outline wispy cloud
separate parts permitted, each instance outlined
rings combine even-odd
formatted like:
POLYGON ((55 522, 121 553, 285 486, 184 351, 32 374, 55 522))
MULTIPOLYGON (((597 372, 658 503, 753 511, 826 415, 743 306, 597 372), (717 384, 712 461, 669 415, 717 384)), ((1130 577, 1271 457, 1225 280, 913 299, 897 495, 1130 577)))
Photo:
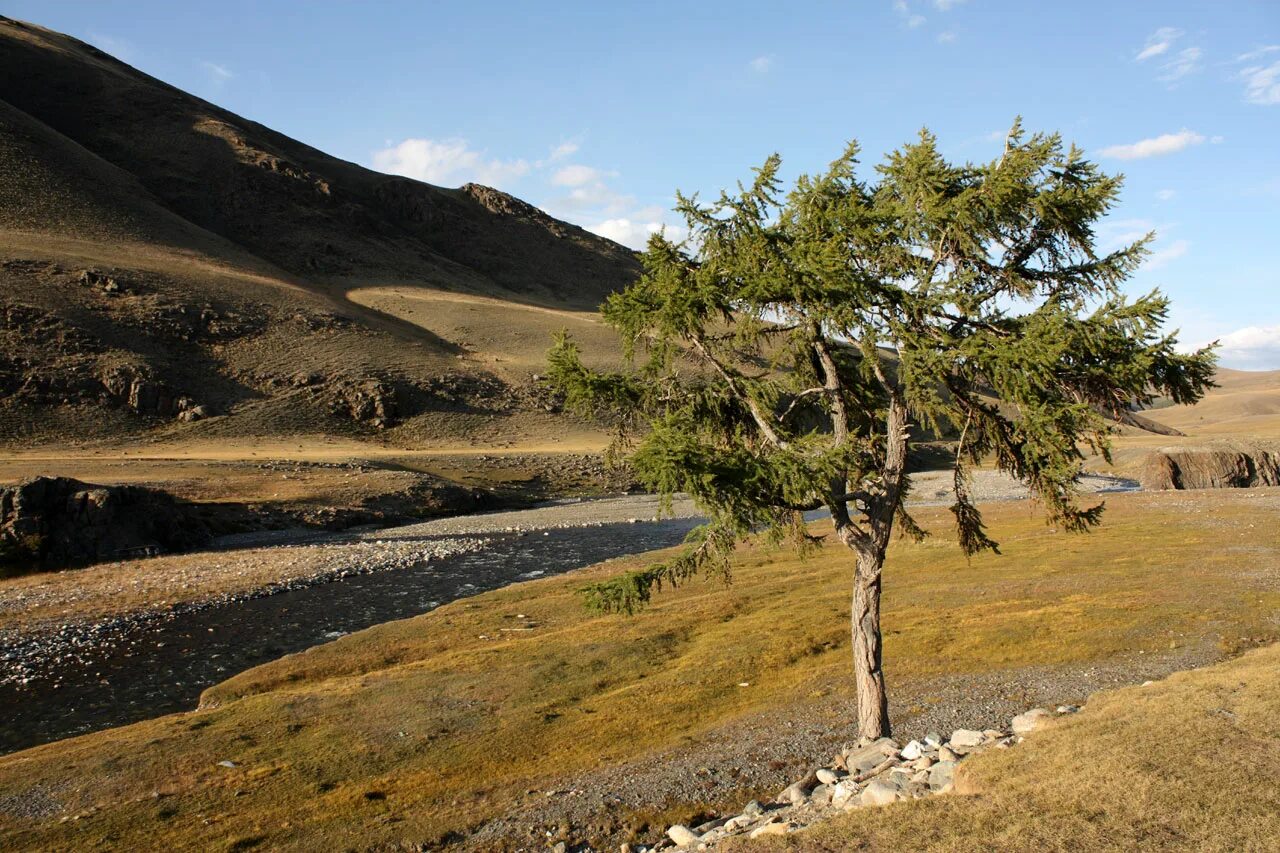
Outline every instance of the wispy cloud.
POLYGON ((925 24, 927 19, 923 15, 913 12, 907 1, 908 0, 893 0, 892 7, 894 11, 898 14, 908 28, 915 29, 925 24))
POLYGON ((1149 36, 1144 46, 1136 56, 1135 61, 1141 62, 1166 53, 1177 39, 1184 35, 1181 30, 1171 27, 1161 27, 1149 36))
POLYGON ((548 157, 548 161, 553 162, 568 158, 577 152, 580 147, 577 142, 569 141, 561 143, 552 149, 548 157))
POLYGON ((1268 45, 1236 57, 1236 63, 1259 63, 1249 65, 1239 70, 1237 77, 1244 82, 1245 88, 1244 98, 1246 102, 1262 105, 1271 105, 1280 104, 1280 59, 1267 64, 1257 62, 1268 56, 1280 51, 1280 45, 1268 45))
POLYGON ((225 66, 220 64, 208 61, 203 61, 201 65, 215 81, 225 81, 232 78, 236 75, 225 66))
POLYGON ((1186 255, 1190 249, 1191 243, 1185 239, 1171 242, 1166 246, 1154 249, 1143 264, 1144 270, 1154 270, 1164 267, 1173 261, 1186 255))
POLYGON ((1155 193, 1157 199, 1161 201, 1168 201, 1172 199, 1176 196, 1176 191, 1172 189, 1161 189, 1155 193))
POLYGON ((1205 52, 1200 47, 1191 46, 1173 52, 1174 46, 1184 35, 1184 31, 1171 27, 1161 27, 1150 35, 1143 46, 1134 57, 1134 62, 1145 62, 1157 57, 1165 58, 1158 64, 1159 72, 1156 79, 1173 88, 1178 81, 1199 70, 1205 52))
POLYGON ((1125 160, 1142 159, 1174 153, 1206 141, 1205 136, 1184 128, 1176 133, 1165 134, 1155 137, 1141 140, 1135 143, 1110 146, 1102 149, 1101 156, 1125 160))
POLYGON ((966 1, 964 0, 933 0, 933 4, 938 10, 946 12, 966 1))
POLYGON ((556 186, 573 187, 578 187, 599 181, 605 174, 601 170, 588 166, 575 164, 559 169, 551 178, 551 183, 556 186))
POLYGON ((400 175, 435 184, 454 185, 472 181, 501 188, 529 172, 531 166, 525 159, 507 160, 486 157, 484 153, 472 149, 465 139, 456 138, 440 140, 421 138, 408 138, 396 145, 374 152, 372 159, 373 167, 381 172, 400 175))
POLYGON ((1166 62, 1161 65, 1161 72, 1157 77, 1157 79, 1168 84, 1172 84, 1199 70, 1201 66, 1200 62, 1203 56, 1203 51, 1197 47, 1191 47, 1179 51, 1166 62))
POLYGON ((753 59, 748 63, 751 70, 759 74, 766 74, 775 66, 775 57, 771 55, 762 55, 753 59))
POLYGON ((945 31, 938 34, 936 38, 937 42, 942 44, 954 42, 957 37, 956 33, 952 31, 945 31))

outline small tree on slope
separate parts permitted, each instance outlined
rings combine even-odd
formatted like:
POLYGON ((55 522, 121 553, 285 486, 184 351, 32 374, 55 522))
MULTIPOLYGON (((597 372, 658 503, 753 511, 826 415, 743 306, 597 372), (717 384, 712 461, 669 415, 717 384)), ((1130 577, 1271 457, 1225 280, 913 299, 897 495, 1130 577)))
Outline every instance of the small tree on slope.
POLYGON ((1074 147, 1064 151, 1059 135, 1024 135, 1016 122, 998 159, 984 165, 948 163, 929 133, 889 155, 872 183, 858 180, 854 144, 822 175, 801 177, 785 199, 779 191, 777 155, 763 163, 752 184, 709 205, 678 195, 690 239, 678 245, 659 233, 648 242, 642 279, 606 301, 602 316, 621 334, 632 368, 625 373, 586 369, 576 345, 562 334, 549 354, 550 378, 573 408, 619 419, 621 443, 643 485, 666 496, 687 491, 708 516, 680 557, 585 588, 588 604, 599 611, 630 612, 648 602, 655 586, 677 584, 700 572, 727 576, 734 542, 754 532, 807 549, 816 544, 801 514, 826 507, 836 539, 853 552, 851 627, 859 735, 870 738, 890 733, 881 654, 880 601, 883 562, 895 522, 907 536, 924 535, 905 510, 908 451, 924 430, 956 441, 953 507, 959 545, 968 556, 996 548, 966 487, 968 467, 986 458, 1027 484, 1052 524, 1075 533, 1098 524, 1103 507, 1077 504, 1082 447, 1107 454, 1110 418, 1125 423, 1129 408, 1164 393, 1177 402, 1195 402, 1211 384, 1213 352, 1178 353, 1173 335, 1161 334, 1169 303, 1158 291, 1128 302, 1118 287, 1140 264, 1151 236, 1109 254, 1096 251, 1094 227, 1115 202, 1122 179, 1104 174, 1074 147))

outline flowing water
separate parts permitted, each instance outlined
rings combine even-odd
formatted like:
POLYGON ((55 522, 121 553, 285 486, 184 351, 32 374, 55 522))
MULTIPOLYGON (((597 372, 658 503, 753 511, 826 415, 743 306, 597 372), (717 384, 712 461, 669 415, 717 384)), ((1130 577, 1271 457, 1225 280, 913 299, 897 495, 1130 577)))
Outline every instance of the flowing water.
POLYGON ((186 613, 167 621, 154 620, 128 630, 120 641, 95 648, 27 685, 0 686, 0 709, 5 721, 0 731, 0 752, 8 752, 59 739, 195 707, 202 690, 248 668, 373 625, 424 613, 446 602, 532 578, 566 572, 610 558, 678 544, 699 520, 681 518, 659 521, 557 529, 526 534, 484 534, 492 540, 483 550, 430 561, 408 569, 377 572, 186 613))

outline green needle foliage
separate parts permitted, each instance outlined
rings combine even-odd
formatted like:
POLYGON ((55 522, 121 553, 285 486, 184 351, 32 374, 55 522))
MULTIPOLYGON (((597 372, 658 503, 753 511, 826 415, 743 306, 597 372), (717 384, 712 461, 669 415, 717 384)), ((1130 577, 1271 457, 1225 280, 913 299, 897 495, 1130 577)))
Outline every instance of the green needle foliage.
POLYGON ((687 224, 688 238, 679 244, 658 233, 647 244, 642 278, 605 302, 602 316, 621 334, 631 366, 626 372, 597 372, 584 367, 576 343, 561 334, 549 354, 549 378, 575 410, 614 419, 620 426, 619 443, 644 486, 665 496, 686 491, 709 517, 679 557, 585 589, 591 608, 628 613, 648 602, 654 590, 704 572, 726 577, 736 540, 757 533, 807 549, 815 545, 801 514, 821 507, 831 511, 837 539, 855 552, 853 631, 860 704, 880 704, 880 710, 860 708, 865 735, 888 732, 884 698, 862 692, 863 680, 879 681, 879 572, 895 521, 909 535, 921 533, 903 507, 909 484, 904 465, 912 442, 930 434, 955 439, 955 518, 960 545, 967 554, 997 549, 965 487, 969 467, 987 458, 1028 485, 1050 523, 1077 533, 1099 523, 1103 505, 1080 506, 1077 487, 1084 449, 1107 454, 1110 426, 1161 393, 1180 403, 1197 401, 1210 384, 1215 361, 1210 349, 1182 355, 1163 328, 1169 303, 1158 291, 1129 301, 1119 287, 1139 267, 1153 235, 1110 253, 1097 251, 1095 227, 1115 203, 1121 185, 1055 134, 1026 135, 1016 121, 998 158, 984 164, 947 162, 929 131, 886 157, 871 182, 858 178, 857 145, 850 145, 824 174, 800 177, 784 197, 777 154, 764 161, 750 184, 709 204, 679 194, 677 209, 687 224))

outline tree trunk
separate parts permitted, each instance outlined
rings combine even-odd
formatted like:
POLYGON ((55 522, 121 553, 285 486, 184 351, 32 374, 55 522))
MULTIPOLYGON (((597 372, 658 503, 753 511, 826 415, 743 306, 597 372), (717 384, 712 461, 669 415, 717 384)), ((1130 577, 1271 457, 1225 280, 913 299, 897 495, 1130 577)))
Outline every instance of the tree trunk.
POLYGON ((876 739, 890 734, 887 697, 883 675, 880 618, 881 572, 884 554, 869 550, 859 550, 852 595, 851 626, 859 737, 865 739, 876 739))

